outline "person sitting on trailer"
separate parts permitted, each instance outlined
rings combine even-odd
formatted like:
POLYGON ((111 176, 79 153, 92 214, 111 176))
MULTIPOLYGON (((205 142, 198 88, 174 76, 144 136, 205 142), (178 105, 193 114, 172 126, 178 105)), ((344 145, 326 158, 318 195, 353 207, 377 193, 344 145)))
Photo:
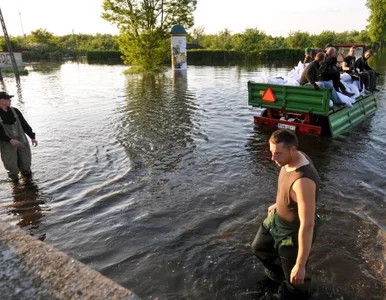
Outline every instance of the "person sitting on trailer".
POLYGON ((364 85, 365 89, 365 93, 370 93, 369 88, 369 80, 370 82, 369 74, 366 72, 359 72, 355 67, 355 62, 356 58, 355 55, 356 51, 356 47, 354 46, 350 48, 350 49, 347 56, 344 58, 342 67, 344 72, 349 74, 350 75, 352 80, 358 80, 359 82, 359 91, 362 91, 364 85))
POLYGON ((369 48, 362 56, 356 60, 354 64, 355 68, 359 69, 359 72, 368 73, 370 82, 369 88, 370 92, 379 91, 376 87, 376 77, 380 75, 380 74, 372 69, 368 64, 367 60, 372 56, 373 56, 373 51, 369 48))
POLYGON ((326 52, 328 48, 333 47, 335 48, 335 45, 332 43, 327 43, 324 48, 325 48, 325 52, 326 52))
POLYGON ((355 95, 354 93, 347 92, 345 87, 343 83, 341 82, 340 77, 340 73, 338 70, 336 64, 337 66, 336 49, 333 47, 328 47, 326 50, 326 55, 324 64, 321 67, 321 80, 323 81, 327 81, 332 80, 335 90, 349 97, 351 97, 355 95))
POLYGON ((305 65, 313 61, 314 59, 312 55, 312 48, 308 47, 305 50, 305 56, 303 62, 304 66, 305 65))
POLYGON ((328 43, 326 44, 324 50, 325 48, 324 52, 327 53, 328 48, 333 47, 335 49, 335 53, 333 57, 334 68, 339 72, 343 71, 342 70, 340 63, 338 61, 338 51, 334 44, 330 43, 328 43))
POLYGON ((312 85, 315 90, 320 90, 320 88, 332 88, 332 100, 334 104, 340 105, 345 104, 339 97, 331 82, 332 81, 320 81, 320 66, 324 63, 325 57, 325 52, 320 52, 315 56, 315 60, 310 63, 303 71, 300 80, 300 85, 312 85))

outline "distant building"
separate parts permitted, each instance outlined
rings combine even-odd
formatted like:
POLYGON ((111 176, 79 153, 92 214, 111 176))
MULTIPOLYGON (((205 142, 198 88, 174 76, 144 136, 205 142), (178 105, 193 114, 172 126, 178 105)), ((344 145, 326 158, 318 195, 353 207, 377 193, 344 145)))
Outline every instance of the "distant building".
POLYGON ((196 43, 190 43, 192 44, 187 43, 186 46, 187 50, 204 49, 202 48, 205 48, 200 45, 196 43))

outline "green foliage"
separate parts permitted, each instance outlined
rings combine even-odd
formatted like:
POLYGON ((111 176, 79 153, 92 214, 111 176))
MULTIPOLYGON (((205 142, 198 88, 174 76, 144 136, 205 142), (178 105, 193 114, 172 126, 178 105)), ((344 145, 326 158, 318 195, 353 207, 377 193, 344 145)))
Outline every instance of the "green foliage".
MULTIPOLYGON (((110 34, 98 34, 94 35, 82 34, 70 34, 62 36, 56 36, 44 29, 39 29, 26 36, 10 37, 13 52, 23 52, 23 59, 26 61, 60 61, 64 58, 74 59, 80 56, 86 55, 86 52, 93 50, 119 51, 118 37, 110 34)), ((0 50, 2 51, 9 52, 4 37, 0 37, 0 50)), ((109 53, 105 54, 117 63, 121 63, 123 61, 119 58, 111 57, 109 53)))
MULTIPOLYGON (((2 68, 1 73, 6 74, 15 74, 14 69, 3 69, 2 68)), ((24 76, 29 74, 29 71, 26 69, 19 69, 18 72, 19 70, 19 75, 24 76)))
POLYGON ((32 51, 23 51, 22 53, 23 61, 27 62, 42 61, 48 61, 55 62, 62 61, 64 57, 65 58, 71 58, 73 59, 77 57, 77 53, 73 51, 69 51, 64 49, 55 49, 57 50, 51 49, 36 49, 36 48, 32 51))
POLYGON ((283 37, 279 37, 265 36, 263 40, 263 49, 279 49, 286 48, 285 38, 283 37))
POLYGON ((247 54, 247 59, 249 62, 266 61, 284 61, 282 60, 289 61, 287 60, 293 61, 297 61, 304 56, 304 52, 303 49, 291 49, 284 48, 280 49, 270 49, 258 50, 251 52, 247 54))
POLYGON ((370 11, 370 15, 368 19, 369 23, 368 28, 369 36, 373 42, 380 41, 386 41, 386 0, 367 0, 366 5, 370 11))
MULTIPOLYGON (((110 0, 104 2, 107 8, 114 4, 114 10, 105 10, 105 16, 109 21, 117 24, 121 31, 119 36, 104 34, 91 35, 87 34, 70 34, 62 36, 56 36, 44 29, 39 29, 26 36, 11 37, 12 48, 16 52, 23 52, 23 60, 28 61, 37 61, 41 60, 58 61, 65 59, 73 59, 86 55, 91 63, 123 63, 138 66, 129 70, 155 71, 162 70, 159 65, 170 64, 170 39, 169 32, 172 26, 178 23, 187 28, 193 24, 192 12, 195 8, 196 1, 181 0, 137 1, 110 0), (173 22, 177 20, 182 22, 173 22)), ((205 34, 203 25, 192 29, 192 33, 188 37, 188 43, 196 43, 204 47, 204 50, 189 50, 188 60, 190 64, 200 63, 211 64, 230 64, 260 60, 299 59, 303 57, 304 47, 324 48, 327 43, 349 43, 353 42, 370 44, 374 39, 368 30, 343 32, 325 31, 318 35, 311 35, 307 32, 291 32, 287 38, 281 36, 273 37, 256 28, 247 28, 244 32, 232 34, 229 29, 225 29, 215 34, 205 34)), ((8 51, 4 38, 0 36, 0 50, 8 51)), ((369 1, 371 8, 375 8, 374 3, 378 5, 378 1, 369 1)), ((372 42, 372 48, 376 47, 380 44, 372 42)), ((374 12, 377 16, 383 12, 374 12)), ((382 44, 382 40, 376 40, 382 44)))
POLYGON ((360 31, 357 37, 357 41, 359 42, 362 42, 367 44, 371 43, 371 39, 368 31, 364 30, 360 31))
POLYGON ((295 32, 290 32, 288 37, 285 39, 286 45, 287 43, 288 48, 299 48, 303 49, 304 48, 311 47, 313 42, 309 33, 307 32, 303 32, 297 31, 295 32))
POLYGON ((119 36, 118 42, 120 46, 120 50, 123 55, 123 62, 128 65, 135 65, 139 67, 138 69, 145 71, 149 71, 155 69, 165 61, 170 56, 170 40, 164 36, 164 35, 161 31, 159 35, 153 32, 143 33, 140 35, 134 35, 128 32, 119 36))
MULTIPOLYGON (((13 51, 18 52, 24 49, 24 43, 22 38, 21 37, 17 37, 15 38, 11 38, 10 40, 11 46, 13 51)), ((4 37, 0 37, 0 51, 7 52, 8 52, 8 49, 6 41, 4 37)))
POLYGON ((162 0, 158 1, 146 0, 104 0, 102 18, 114 24, 116 24, 120 31, 120 35, 118 42, 121 51, 124 57, 124 64, 134 64, 139 66, 144 70, 150 70, 155 68, 165 61, 169 54, 170 50, 169 33, 173 25, 182 25, 187 29, 193 25, 193 13, 196 8, 197 0, 162 0))
MULTIPOLYGON (((337 38, 337 34, 333 31, 324 31, 320 34, 311 36, 311 45, 316 48, 324 49, 326 44, 331 43, 335 44, 338 43, 337 38)), ((346 42, 348 42, 347 39, 346 42)))
POLYGON ((194 28, 193 27, 192 33, 187 35, 189 36, 187 38, 189 44, 190 43, 201 44, 203 38, 205 34, 205 29, 203 26, 199 26, 194 28))
POLYGON ((252 52, 259 49, 263 49, 265 47, 264 42, 266 35, 265 33, 261 31, 256 28, 247 28, 244 32, 240 37, 239 41, 240 43, 236 46, 236 50, 242 51, 245 52, 252 52))
POLYGON ((222 49, 222 43, 218 35, 210 34, 206 35, 204 35, 201 42, 201 46, 202 46, 206 49, 222 49))
POLYGON ((76 50, 82 52, 94 50, 119 50, 118 42, 117 41, 117 37, 110 34, 99 34, 99 33, 94 36, 93 35, 79 34, 72 34, 59 37, 58 38, 57 42, 60 48, 71 49, 76 50))
POLYGON ((115 64, 119 64, 123 62, 121 56, 122 55, 120 51, 88 51, 86 52, 87 62, 90 63, 96 63, 115 64))
POLYGON ((50 45, 54 43, 55 43, 56 39, 53 34, 53 33, 48 32, 46 29, 39 29, 35 31, 33 31, 31 32, 30 37, 29 39, 31 43, 43 44, 50 45))
POLYGON ((245 63, 249 64, 251 63, 255 63, 258 61, 279 61, 286 60, 297 61, 304 56, 304 51, 300 49, 287 49, 284 48, 280 49, 272 49, 268 50, 264 49, 258 50, 254 50, 250 52, 229 50, 231 51, 223 50, 207 50, 203 49, 195 50, 188 50, 188 56, 189 64, 208 65, 239 65, 245 63))
POLYGON ((207 50, 199 49, 197 50, 189 50, 187 56, 188 56, 189 64, 195 64, 216 65, 220 64, 223 65, 234 64, 238 64, 242 62, 245 58, 244 54, 238 51, 216 50, 207 50))
POLYGON ((221 40, 222 46, 222 47, 216 49, 220 49, 231 50, 232 48, 232 35, 230 30, 226 28, 225 29, 221 31, 218 34, 220 42, 221 40))

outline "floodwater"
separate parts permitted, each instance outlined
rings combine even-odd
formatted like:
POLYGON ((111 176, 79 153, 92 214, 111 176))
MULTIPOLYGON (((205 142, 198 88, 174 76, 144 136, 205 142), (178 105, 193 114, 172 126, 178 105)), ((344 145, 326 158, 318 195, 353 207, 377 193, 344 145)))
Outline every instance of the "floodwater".
MULTIPOLYGON (((12 77, 5 77, 2 87, 15 96, 12 104, 22 111, 36 133, 39 144, 33 151, 33 178, 14 186, 7 182, 5 169, 0 165, 0 217, 59 249, 131 290, 144 299, 269 299, 273 296, 261 284, 264 278, 263 268, 251 252, 249 246, 270 204, 275 200, 278 167, 271 161, 267 142, 273 128, 253 128, 254 109, 248 106, 247 82, 262 75, 285 76, 292 66, 219 67, 189 66, 185 76, 175 76, 170 72, 154 77, 123 74, 125 66, 92 65, 72 63, 64 63, 47 69, 35 69, 22 78, 18 87, 12 77)), ((313 299, 365 299, 384 300, 386 293, 386 187, 385 178, 386 154, 386 61, 377 60, 377 70, 384 74, 377 84, 384 89, 379 95, 379 108, 373 116, 351 130, 335 139, 299 134, 300 148, 312 158, 322 179, 318 211, 324 220, 310 257, 309 267, 313 275, 313 299)))

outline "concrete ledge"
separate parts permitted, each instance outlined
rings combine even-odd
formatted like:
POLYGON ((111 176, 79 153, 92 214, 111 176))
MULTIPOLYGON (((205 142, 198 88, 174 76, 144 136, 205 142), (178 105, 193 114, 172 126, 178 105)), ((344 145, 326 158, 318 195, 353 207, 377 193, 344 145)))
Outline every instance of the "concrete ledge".
POLYGON ((80 262, 27 234, 23 230, 19 228, 0 221, 0 299, 78 299, 117 299, 140 300, 135 294, 80 262))

